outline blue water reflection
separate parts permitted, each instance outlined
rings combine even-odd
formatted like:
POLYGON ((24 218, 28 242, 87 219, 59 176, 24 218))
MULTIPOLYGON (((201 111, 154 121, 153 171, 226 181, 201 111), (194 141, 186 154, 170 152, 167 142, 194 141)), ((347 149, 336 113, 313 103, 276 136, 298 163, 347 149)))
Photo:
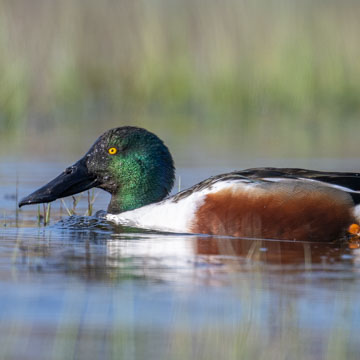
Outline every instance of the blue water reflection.
MULTIPOLYGON (((324 358, 337 355, 355 359, 360 350, 358 339, 360 324, 359 298, 360 290, 360 249, 349 249, 347 242, 323 244, 268 241, 174 234, 164 234, 115 226, 100 219, 83 217, 86 210, 86 199, 81 200, 77 208, 78 216, 72 217, 59 213, 59 203, 52 207, 53 222, 47 227, 37 225, 37 206, 19 213, 19 227, 15 225, 14 203, 11 197, 14 182, 5 182, 0 195, 0 206, 6 215, 1 222, 0 237, 0 358, 43 359, 119 359, 167 359, 190 358, 210 359, 267 358, 324 358)), ((19 192, 27 193, 47 176, 43 174, 25 184, 23 178, 19 192)), ((107 201, 106 195, 99 195, 97 207, 102 208, 107 201)), ((57 165, 43 172, 55 172, 57 165)), ((192 179, 184 179, 185 184, 192 179)))

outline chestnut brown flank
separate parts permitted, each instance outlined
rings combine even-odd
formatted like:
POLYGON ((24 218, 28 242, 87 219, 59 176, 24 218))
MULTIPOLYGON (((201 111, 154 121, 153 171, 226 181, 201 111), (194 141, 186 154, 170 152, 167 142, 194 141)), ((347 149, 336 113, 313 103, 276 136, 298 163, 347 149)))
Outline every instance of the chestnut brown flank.
POLYGON ((195 220, 191 229, 195 233, 203 233, 217 235, 225 235, 241 237, 306 241, 332 241, 343 235, 346 229, 354 220, 352 213, 353 203, 348 195, 339 191, 304 191, 300 193, 296 192, 276 191, 260 191, 254 195, 254 191, 225 189, 215 193, 207 195, 204 202, 195 215, 195 220))

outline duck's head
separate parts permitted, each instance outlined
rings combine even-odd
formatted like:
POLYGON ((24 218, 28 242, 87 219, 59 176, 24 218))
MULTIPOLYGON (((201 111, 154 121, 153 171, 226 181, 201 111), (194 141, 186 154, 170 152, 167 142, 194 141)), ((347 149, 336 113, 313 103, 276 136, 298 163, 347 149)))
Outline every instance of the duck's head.
POLYGON ((87 190, 94 187, 102 188, 112 195, 111 201, 108 208, 109 213, 118 213, 134 209, 161 200, 168 195, 174 183, 175 171, 172 157, 168 149, 158 137, 147 130, 135 127, 119 127, 108 131, 101 135, 83 158, 64 170, 60 175, 42 187, 20 201, 19 206, 49 202, 87 190))

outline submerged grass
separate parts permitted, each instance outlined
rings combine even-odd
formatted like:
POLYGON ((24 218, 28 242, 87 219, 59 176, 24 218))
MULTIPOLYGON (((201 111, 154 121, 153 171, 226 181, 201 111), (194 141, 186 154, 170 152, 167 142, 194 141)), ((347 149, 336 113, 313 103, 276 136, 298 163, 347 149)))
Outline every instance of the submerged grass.
POLYGON ((90 190, 87 191, 87 200, 88 208, 86 214, 85 212, 85 216, 92 216, 93 212, 93 208, 96 198, 95 193, 95 189, 92 189, 90 193, 90 190))
POLYGON ((41 224, 41 222, 44 226, 48 226, 50 224, 51 216, 51 203, 46 204, 44 203, 42 204, 43 212, 41 215, 40 206, 41 205, 38 205, 37 212, 37 224, 40 228, 41 224))
MULTIPOLYGON (((63 205, 66 211, 68 216, 71 216, 76 215, 76 208, 78 204, 82 197, 81 193, 79 196, 71 196, 72 200, 72 208, 69 208, 66 203, 67 202, 63 199, 64 198, 60 199, 61 205, 63 205)), ((61 208, 62 210, 62 207, 61 208)))
POLYGON ((31 211, 26 211, 26 215, 20 216, 14 218, 14 214, 13 214, 7 218, 5 210, 3 214, 3 226, 14 225, 19 228, 31 226, 35 218, 38 227, 51 225, 50 223, 54 224, 65 217, 69 216, 78 215, 77 213, 81 212, 85 216, 92 216, 95 202, 98 194, 94 191, 89 192, 87 203, 84 201, 78 206, 80 201, 82 200, 82 196, 72 197, 72 208, 67 206, 66 200, 61 199, 57 202, 58 206, 55 203, 43 204, 42 207, 38 204, 36 213, 31 211), (66 213, 62 212, 64 207, 66 213))
POLYGON ((66 204, 65 200, 63 199, 61 199, 61 203, 64 207, 68 215, 68 216, 72 216, 73 214, 71 210, 70 210, 66 204))
POLYGON ((49 224, 50 220, 51 207, 51 203, 47 203, 49 204, 43 204, 44 208, 44 226, 47 226, 49 224))

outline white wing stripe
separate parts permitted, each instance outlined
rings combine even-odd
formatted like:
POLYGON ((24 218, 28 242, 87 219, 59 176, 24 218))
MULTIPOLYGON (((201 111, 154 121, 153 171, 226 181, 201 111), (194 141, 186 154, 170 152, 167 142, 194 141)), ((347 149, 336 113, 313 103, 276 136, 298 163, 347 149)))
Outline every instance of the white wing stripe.
POLYGON ((306 178, 298 178, 294 179, 290 178, 263 178, 263 180, 271 182, 284 182, 300 180, 303 181, 313 182, 321 184, 324 186, 326 186, 338 189, 346 192, 355 193, 360 193, 360 192, 344 186, 333 184, 318 180, 306 178))

